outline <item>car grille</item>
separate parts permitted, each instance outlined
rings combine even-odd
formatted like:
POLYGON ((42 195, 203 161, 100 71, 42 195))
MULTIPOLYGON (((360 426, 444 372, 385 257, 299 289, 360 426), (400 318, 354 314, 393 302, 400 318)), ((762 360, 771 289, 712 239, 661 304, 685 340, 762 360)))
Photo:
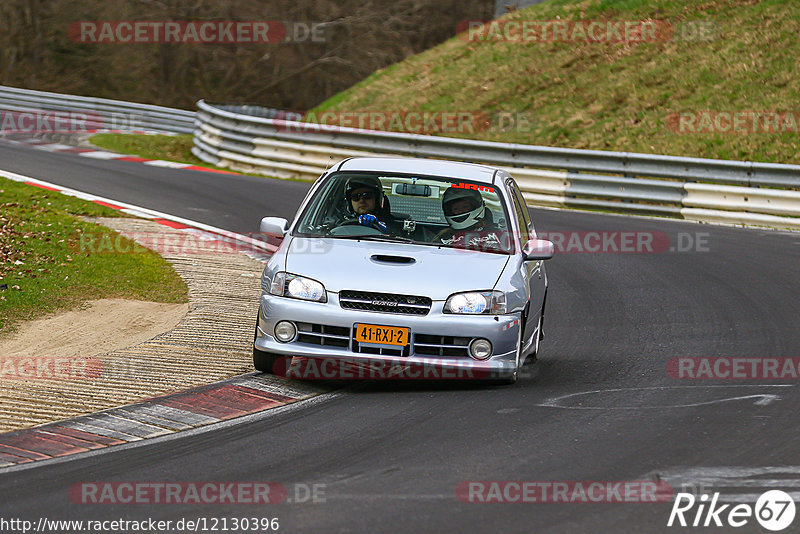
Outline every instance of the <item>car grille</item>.
POLYGON ((365 354, 381 355, 385 356, 408 357, 410 354, 410 346, 406 345, 405 347, 393 346, 377 346, 360 343, 353 337, 352 342, 353 352, 365 354))
MULTIPOLYGON (((380 346, 359 343, 354 336, 354 329, 343 327, 312 323, 296 322, 298 330, 297 342, 321 346, 348 348, 352 345, 352 351, 356 353, 387 356, 408 357, 411 352, 411 346, 400 347, 380 346)), ((468 347, 473 338, 420 334, 413 334, 413 350, 415 355, 424 356, 446 356, 469 357, 468 347)))
POLYGON ((473 338, 466 337, 442 336, 419 334, 414 335, 414 354, 419 355, 450 356, 469 356, 468 347, 473 338))
POLYGON ((350 328, 310 323, 297 322, 298 335, 297 342, 325 346, 348 347, 350 338, 350 328))
POLYGON ((368 292, 360 291, 344 290, 339 293, 339 300, 341 308, 389 313, 420 315, 427 315, 431 307, 432 301, 429 297, 368 292))

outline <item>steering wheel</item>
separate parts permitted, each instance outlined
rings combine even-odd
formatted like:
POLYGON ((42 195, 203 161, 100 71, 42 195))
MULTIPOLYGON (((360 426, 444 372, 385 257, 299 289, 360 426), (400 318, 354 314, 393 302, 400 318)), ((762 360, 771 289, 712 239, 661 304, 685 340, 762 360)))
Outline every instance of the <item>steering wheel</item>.
POLYGON ((370 226, 362 226, 357 218, 350 218, 344 220, 335 227, 330 230, 330 235, 351 235, 355 236, 360 235, 382 235, 381 231, 370 226))

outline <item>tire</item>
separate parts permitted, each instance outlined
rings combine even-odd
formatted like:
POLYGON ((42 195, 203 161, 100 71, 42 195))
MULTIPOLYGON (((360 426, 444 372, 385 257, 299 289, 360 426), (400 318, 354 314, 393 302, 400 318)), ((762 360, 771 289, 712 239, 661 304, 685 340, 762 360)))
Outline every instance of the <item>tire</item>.
POLYGON ((517 346, 516 357, 516 368, 514 372, 511 376, 500 378, 492 379, 491 383, 495 385, 512 385, 517 382, 518 376, 519 378, 522 346, 522 329, 520 329, 520 334, 517 346))
POLYGON ((253 359, 255 370, 265 373, 273 374, 273 369, 275 364, 279 357, 278 355, 262 351, 255 348, 253 350, 253 359))
POLYGON ((530 353, 525 361, 526 364, 536 362, 539 350, 542 337, 543 316, 541 313, 538 321, 537 328, 536 339, 533 346, 533 349, 530 353))
POLYGON ((544 338, 543 325, 547 299, 547 288, 545 288, 542 305, 540 313, 540 327, 539 325, 540 333, 540 340, 544 338))
POLYGON ((525 365, 531 364, 536 362, 538 358, 538 353, 540 349, 541 340, 544 339, 543 325, 547 293, 547 290, 545 290, 544 296, 537 327, 537 337, 532 351, 525 360, 525 365))
POLYGON ((258 330, 258 319, 261 313, 261 309, 259 307, 254 335, 253 346, 253 362, 256 370, 265 373, 273 374, 274 365, 280 356, 260 350, 255 347, 255 342, 257 338, 258 330))
POLYGON ((497 379, 492 382, 496 385, 512 385, 516 383, 518 378, 519 372, 517 369, 512 376, 497 379))

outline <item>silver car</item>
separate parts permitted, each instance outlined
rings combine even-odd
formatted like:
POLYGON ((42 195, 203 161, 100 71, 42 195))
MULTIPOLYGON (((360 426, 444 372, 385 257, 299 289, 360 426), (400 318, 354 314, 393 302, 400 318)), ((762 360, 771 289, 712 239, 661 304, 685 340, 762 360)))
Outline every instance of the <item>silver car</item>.
POLYGON ((553 256, 553 243, 537 239, 522 193, 512 177, 504 170, 481 165, 435 160, 383 157, 358 157, 339 162, 314 182, 291 225, 285 219, 266 217, 261 221, 261 233, 283 236, 282 244, 267 264, 262 276, 260 304, 253 349, 255 369, 297 378, 340 378, 483 379, 513 384, 526 358, 536 358, 540 343, 547 290, 547 278, 543 261, 553 256))

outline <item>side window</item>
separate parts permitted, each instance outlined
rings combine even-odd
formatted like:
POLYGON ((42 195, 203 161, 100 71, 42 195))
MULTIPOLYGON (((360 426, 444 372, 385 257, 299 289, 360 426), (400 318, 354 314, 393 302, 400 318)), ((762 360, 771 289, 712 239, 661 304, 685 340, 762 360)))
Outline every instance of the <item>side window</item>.
POLYGON ((512 199, 520 233, 518 241, 521 247, 530 239, 529 230, 530 220, 526 205, 522 196, 519 190, 516 186, 513 181, 510 180, 505 183, 512 199))
POLYGON ((535 238, 535 230, 533 230, 532 222, 528 208, 524 197, 521 191, 518 186, 514 182, 513 188, 521 206, 524 218, 526 222, 526 240, 529 240, 535 238))

